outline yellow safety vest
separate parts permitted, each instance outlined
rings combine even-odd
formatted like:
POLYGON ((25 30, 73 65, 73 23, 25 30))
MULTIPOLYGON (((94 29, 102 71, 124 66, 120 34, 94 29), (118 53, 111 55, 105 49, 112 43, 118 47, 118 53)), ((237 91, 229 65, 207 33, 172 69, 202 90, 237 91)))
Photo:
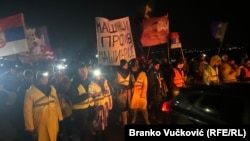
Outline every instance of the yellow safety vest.
MULTIPOLYGON (((93 98, 91 97, 90 97, 85 100, 79 103, 74 104, 72 105, 72 109, 85 109, 89 107, 89 106, 93 106, 94 104, 93 98)), ((78 95, 80 95, 87 94, 85 88, 84 89, 83 85, 79 84, 78 89, 78 93, 79 91, 78 95)), ((93 82, 92 81, 89 85, 89 88, 92 84, 93 86, 93 82)))
POLYGON ((118 72, 117 73, 117 82, 122 85, 127 86, 129 86, 130 77, 130 73, 126 78, 123 78, 121 74, 118 72))
POLYGON ((93 82, 92 84, 94 85, 90 85, 89 90, 89 92, 92 92, 97 94, 99 95, 95 97, 94 100, 94 105, 96 106, 105 105, 107 101, 106 100, 102 92, 102 89, 100 85, 96 83, 93 82))
POLYGON ((54 119, 54 121, 52 120, 51 122, 55 122, 63 120, 63 118, 59 102, 56 92, 56 90, 53 86, 49 86, 51 87, 51 90, 50 95, 47 96, 35 86, 34 85, 30 85, 32 86, 27 90, 25 97, 24 110, 25 128, 28 129, 33 129, 37 128, 40 124, 41 120, 46 119, 47 121, 47 118, 54 119), (32 108, 30 107, 31 105, 32 107, 32 108))
POLYGON ((209 76, 208 77, 208 81, 211 82, 219 82, 218 69, 218 68, 215 69, 210 66, 208 66, 209 76))

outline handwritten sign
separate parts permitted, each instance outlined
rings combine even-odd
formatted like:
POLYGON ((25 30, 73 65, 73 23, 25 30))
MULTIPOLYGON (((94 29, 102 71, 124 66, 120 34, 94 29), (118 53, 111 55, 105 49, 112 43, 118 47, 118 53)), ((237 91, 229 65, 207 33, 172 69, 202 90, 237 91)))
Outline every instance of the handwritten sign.
POLYGON ((135 49, 130 24, 129 18, 127 17, 122 18, 113 20, 109 20, 105 18, 100 17, 96 17, 96 26, 97 44, 98 64, 116 66, 121 65, 119 64, 121 59, 124 59, 128 61, 136 57, 135 49))

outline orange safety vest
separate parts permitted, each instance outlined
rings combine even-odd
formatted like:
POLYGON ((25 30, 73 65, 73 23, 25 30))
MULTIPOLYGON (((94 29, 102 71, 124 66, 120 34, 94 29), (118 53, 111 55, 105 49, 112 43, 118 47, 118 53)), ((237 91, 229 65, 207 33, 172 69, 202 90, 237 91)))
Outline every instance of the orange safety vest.
POLYGON ((175 68, 173 68, 174 73, 175 75, 174 76, 173 83, 178 87, 183 87, 184 85, 184 79, 185 79, 184 75, 184 71, 181 71, 181 74, 180 71, 175 68))
POLYGON ((245 76, 243 77, 247 78, 250 78, 250 70, 248 68, 244 67, 243 68, 245 72, 245 76))

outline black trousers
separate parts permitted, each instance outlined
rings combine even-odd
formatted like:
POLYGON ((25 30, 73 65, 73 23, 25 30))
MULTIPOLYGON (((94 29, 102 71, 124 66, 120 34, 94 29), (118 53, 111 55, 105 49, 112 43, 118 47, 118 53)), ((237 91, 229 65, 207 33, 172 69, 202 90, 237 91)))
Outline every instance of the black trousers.
POLYGON ((90 140, 90 126, 92 117, 93 109, 94 108, 88 107, 90 108, 83 109, 73 110, 73 114, 75 126, 79 131, 80 133, 79 132, 80 140, 82 141, 86 141, 90 140))

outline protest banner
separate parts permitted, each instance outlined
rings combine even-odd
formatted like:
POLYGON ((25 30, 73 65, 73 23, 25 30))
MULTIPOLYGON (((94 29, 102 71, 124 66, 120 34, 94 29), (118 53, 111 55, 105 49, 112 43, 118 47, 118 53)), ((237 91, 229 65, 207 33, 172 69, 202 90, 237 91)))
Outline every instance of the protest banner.
POLYGON ((97 42, 97 46, 98 64, 116 66, 120 65, 119 64, 121 59, 124 59, 128 61, 136 57, 136 55, 133 38, 130 24, 129 17, 119 18, 121 19, 110 20, 106 18, 100 17, 96 17, 96 30, 97 42))

